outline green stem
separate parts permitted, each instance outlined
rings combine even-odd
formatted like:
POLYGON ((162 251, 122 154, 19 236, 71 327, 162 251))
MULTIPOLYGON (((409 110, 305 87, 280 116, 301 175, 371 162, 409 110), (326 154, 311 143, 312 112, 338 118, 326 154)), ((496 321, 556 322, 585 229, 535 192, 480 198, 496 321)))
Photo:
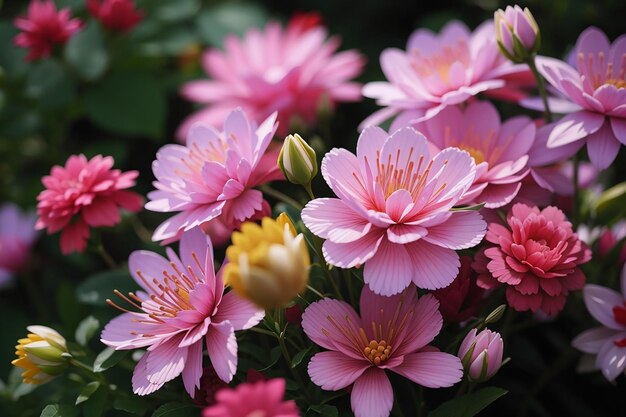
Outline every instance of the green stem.
POLYGON ((118 267, 117 263, 115 261, 109 254, 106 250, 101 242, 99 242, 96 248, 97 251, 107 265, 110 269, 117 269, 118 267))
POLYGON ((107 386, 107 381, 105 377, 101 373, 97 373, 93 372, 92 366, 90 366, 74 358, 70 358, 68 362, 79 370, 80 370, 83 375, 88 377, 88 378, 101 383, 102 385, 107 386))
POLYGON ((262 192, 268 195, 273 197, 278 200, 290 205, 296 209, 296 210, 301 211, 303 207, 299 202, 285 194, 270 187, 266 185, 261 185, 259 188, 262 192))
POLYGON ((303 186, 303 187, 306 191, 310 199, 311 200, 315 199, 315 198, 314 194, 312 190, 311 183, 309 182, 308 184, 304 185, 303 186))
POLYGON ((532 56, 528 59, 527 63, 533 75, 537 81, 537 85, 539 93, 541 97, 544 107, 544 113, 547 124, 552 122, 552 114, 549 107, 544 79, 543 78, 538 71, 535 62, 535 58, 536 57, 532 56))
POLYGON ((573 158, 573 195, 572 218, 572 222, 575 231, 577 229, 579 222, 579 215, 580 211, 579 209, 580 195, 579 184, 579 176, 580 156, 578 151, 573 158))

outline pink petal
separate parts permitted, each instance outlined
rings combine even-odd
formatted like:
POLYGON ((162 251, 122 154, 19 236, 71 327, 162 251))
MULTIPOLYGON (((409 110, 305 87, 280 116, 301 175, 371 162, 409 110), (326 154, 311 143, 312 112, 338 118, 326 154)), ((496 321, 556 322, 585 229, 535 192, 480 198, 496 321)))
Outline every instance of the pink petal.
POLYGON ((587 139, 587 151, 590 159, 594 166, 600 170, 605 169, 616 159, 620 146, 620 142, 616 138, 610 126, 608 120, 599 130, 592 134, 587 139))
POLYGON ((555 125, 548 138, 547 146, 551 148, 565 145, 585 138, 599 129, 604 122, 605 116, 601 114, 584 111, 579 111, 565 116, 559 121, 555 125))
POLYGON ((407 378, 420 385, 431 388, 449 387, 462 380, 463 374, 463 368, 460 359, 453 355, 442 352, 419 352, 406 355, 402 364, 391 370, 407 378))
POLYGON ((455 212, 443 223, 428 228, 428 233, 423 239, 432 244, 445 248, 458 250, 465 249, 475 246, 482 240, 486 232, 487 225, 480 214, 476 211, 462 211, 455 212))
POLYGON ((456 278, 460 265, 459 257, 454 250, 443 248, 421 240, 405 245, 405 247, 413 261, 413 281, 417 287, 427 289, 434 289, 446 287, 456 278))
POLYGON ((330 198, 319 198, 309 202, 302 211, 302 220, 312 233, 324 239, 329 239, 334 242, 339 243, 349 243, 361 238, 371 230, 371 224, 366 220, 355 212, 341 200, 330 198))
POLYGON ((609 381, 613 381, 623 372, 626 367, 626 350, 622 347, 618 346, 613 343, 605 343, 598 353, 597 361, 597 365, 601 370, 603 374, 609 381))
POLYGON ((323 253, 327 262, 335 266, 342 268, 351 268, 363 264, 374 256, 380 244, 384 237, 384 230, 375 228, 359 239, 353 242, 345 243, 336 243, 329 240, 325 241, 323 247, 323 253))
POLYGON ((601 348, 607 341, 610 343, 614 340, 617 333, 616 331, 605 327, 598 327, 584 331, 572 340, 572 346, 584 352, 588 353, 597 354, 601 348))
POLYGON ((194 399, 196 388, 200 388, 200 379, 203 373, 202 360, 203 346, 202 342, 193 344, 189 347, 187 355, 187 360, 184 368, 182 374, 183 383, 186 390, 189 395, 194 399))
POLYGON ((351 395, 351 404, 355 417, 388 417, 391 411, 393 403, 393 390, 388 378, 383 370, 378 368, 369 368, 354 383, 351 395))
POLYGON ((586 284, 583 290, 583 295, 585 304, 589 312, 592 316, 606 327, 617 330, 624 330, 626 327, 616 322, 612 309, 613 307, 623 305, 624 301, 623 297, 618 293, 610 289, 600 286, 592 284, 586 284))
POLYGON ((213 317, 214 322, 218 323, 225 321, 229 321, 235 330, 244 330, 255 326, 263 319, 265 314, 264 310, 258 308, 250 302, 239 297, 232 291, 228 291, 223 297, 218 307, 218 311, 213 317))
POLYGON ((626 120, 614 117, 610 119, 612 130, 615 136, 622 144, 626 144, 626 120))
POLYGON ((308 365, 308 372, 312 382, 325 390, 335 391, 346 387, 350 385, 363 374, 363 372, 372 366, 370 362, 363 358, 361 360, 348 357, 342 353, 333 351, 326 351, 318 353, 312 357, 308 365))
POLYGON ((131 252, 128 262, 128 269, 135 280, 147 293, 161 293, 156 287, 152 280, 156 278, 161 284, 164 271, 171 271, 171 266, 167 260, 161 256, 153 252, 142 250, 131 252))
POLYGON ((150 394, 156 391, 162 387, 165 382, 161 382, 155 383, 149 381, 147 377, 147 372, 146 368, 148 357, 150 354, 150 352, 146 352, 136 365, 133 373, 132 382, 133 392, 138 395, 142 396, 150 394))
POLYGON ((380 295, 390 296, 399 293, 409 285, 414 274, 411 258, 407 252, 405 246, 389 242, 389 240, 383 238, 374 256, 366 262, 363 274, 364 280, 371 290, 380 295))
POLYGON ((176 336, 166 340, 149 351, 146 365, 147 379, 153 383, 162 383, 167 382, 179 376, 185 366, 188 348, 180 348, 179 346, 182 336, 176 336))
POLYGON ((237 342, 232 324, 226 320, 220 323, 213 323, 210 327, 206 335, 206 341, 208 354, 217 375, 221 380, 228 383, 232 380, 237 368, 237 342))
MULTIPOLYGON (((443 323, 443 319, 439 309, 439 302, 432 294, 426 294, 418 299, 412 306, 413 312, 411 320, 406 332, 403 335, 403 340, 399 340, 394 344, 398 345, 394 351, 394 355, 404 355, 412 353, 424 347, 434 340, 441 330, 443 323)), ((414 292, 413 287, 408 290, 414 292)), ((404 302, 411 302, 410 298, 404 302)))

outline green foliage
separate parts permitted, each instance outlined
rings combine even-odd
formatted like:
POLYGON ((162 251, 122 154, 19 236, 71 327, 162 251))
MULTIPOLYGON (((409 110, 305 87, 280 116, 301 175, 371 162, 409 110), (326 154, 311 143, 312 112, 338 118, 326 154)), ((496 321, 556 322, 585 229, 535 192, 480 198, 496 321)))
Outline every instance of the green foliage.
POLYGON ((107 299, 114 297, 114 290, 118 290, 124 294, 131 291, 134 291, 137 287, 127 270, 112 270, 98 273, 84 280, 76 289, 76 297, 81 303, 97 306, 104 306, 107 299))
POLYGON ((507 390, 495 387, 487 387, 475 392, 447 401, 436 409, 429 413, 428 417, 473 417, 492 403, 507 393, 507 390))

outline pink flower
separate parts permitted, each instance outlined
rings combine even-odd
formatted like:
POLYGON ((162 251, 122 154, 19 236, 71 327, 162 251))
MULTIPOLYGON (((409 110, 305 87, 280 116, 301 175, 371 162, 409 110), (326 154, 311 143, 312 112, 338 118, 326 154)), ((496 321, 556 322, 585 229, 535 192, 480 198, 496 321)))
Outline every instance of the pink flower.
POLYGON ((34 241, 37 234, 35 230, 36 215, 33 213, 23 213, 16 204, 6 203, 0 206, 0 287, 4 286, 11 281, 13 274, 18 271, 25 265, 29 258, 29 250, 34 241))
POLYGON ((28 48, 29 52, 26 58, 27 62, 50 56, 55 45, 66 43, 71 36, 80 30, 82 23, 80 19, 72 19, 68 7, 57 11, 55 4, 52 0, 31 0, 28 7, 27 16, 15 18, 14 22, 15 26, 22 31, 14 40, 15 45, 22 48, 28 48))
POLYGON ((195 390, 195 395, 193 399, 194 404, 200 407, 204 407, 213 405, 217 402, 216 397, 217 392, 222 389, 228 387, 228 384, 220 379, 215 370, 212 366, 203 367, 202 375, 198 384, 195 390))
POLYGON ((389 415, 393 402, 392 386, 385 372, 386 368, 420 385, 431 388, 448 387, 460 381, 463 374, 460 359, 451 354, 439 352, 437 348, 428 345, 440 332, 443 320, 438 310, 439 302, 431 295, 426 295, 418 299, 415 287, 411 286, 398 295, 389 297, 379 296, 364 287, 360 296, 361 316, 347 303, 326 298, 312 304, 304 311, 302 326, 308 337, 315 343, 328 350, 314 355, 308 366, 308 372, 313 382, 324 390, 337 391, 352 385, 351 398, 352 409, 356 417, 385 417, 389 415))
POLYGON ((577 61, 577 68, 556 59, 545 57, 537 57, 537 68, 550 84, 574 104, 568 109, 571 113, 559 120, 550 134, 548 141, 548 147, 558 147, 579 141, 587 143, 587 152, 592 163, 599 169, 605 169, 615 160, 621 143, 626 143, 626 35, 622 35, 611 45, 604 33, 591 26, 579 36, 575 49, 574 56, 577 61))
POLYGON ((514 62, 523 62, 533 56, 539 48, 540 42, 538 25, 528 8, 521 9, 518 5, 513 6, 507 6, 505 10, 499 9, 494 14, 494 25, 496 38, 502 53, 514 62))
POLYGON ((157 180, 154 184, 157 189, 148 195, 151 201, 146 204, 146 209, 162 212, 180 212, 162 223, 153 233, 153 240, 175 241, 186 231, 200 225, 205 232, 217 239, 220 244, 225 242, 233 231, 244 221, 256 219, 269 214, 270 209, 261 192, 253 187, 283 178, 277 164, 278 151, 266 152, 277 126, 275 112, 258 127, 254 122, 250 123, 240 108, 229 113, 224 123, 224 132, 219 132, 209 126, 197 124, 189 132, 186 146, 176 145, 166 145, 160 149, 153 164, 153 171, 157 180))
POLYGON ((388 81, 367 83, 363 89, 363 95, 377 100, 378 104, 385 107, 372 115, 362 122, 361 127, 378 124, 389 118, 410 110, 420 110, 414 116, 415 120, 429 119, 448 106, 458 104, 482 92, 490 91, 501 97, 511 99, 520 99, 520 94, 515 83, 529 84, 529 71, 526 65, 513 65, 501 55, 496 42, 493 29, 493 20, 484 23, 471 33, 463 23, 456 21, 448 23, 438 35, 422 28, 412 33, 407 44, 407 51, 391 48, 382 52, 380 60, 382 69, 388 81))
MULTIPOLYGON (((535 126, 530 118, 522 116, 513 118, 501 123, 497 109, 491 103, 477 101, 470 104, 463 110, 456 106, 447 107, 434 117, 416 125, 416 129, 424 133, 428 140, 438 148, 456 147, 466 151, 473 157, 476 164, 476 177, 460 203, 485 203, 486 208, 499 208, 511 202, 521 188, 521 181, 529 172, 527 167, 528 153, 532 146, 535 136, 535 126)), ((393 123, 397 124, 404 117, 400 117, 393 123)))
POLYGON ((503 341, 499 333, 486 329, 477 334, 477 329, 473 328, 466 336, 462 342, 459 349, 458 356, 462 361, 467 374, 472 381, 484 382, 492 377, 500 368, 502 364, 503 352, 503 341))
POLYGON ((136 9, 133 0, 87 0, 87 8, 89 12, 93 17, 101 22, 103 26, 112 31, 128 32, 142 20, 143 16, 143 11, 136 9))
POLYGON ((340 43, 338 38, 326 39, 327 33, 325 28, 296 17, 285 30, 277 23, 269 23, 263 32, 255 28, 248 31, 242 39, 232 36, 226 38, 224 51, 211 49, 205 53, 202 63, 211 80, 196 80, 183 85, 180 93, 188 100, 207 105, 203 109, 186 119, 176 132, 180 140, 185 137, 193 124, 198 121, 211 125, 221 125, 231 109, 239 106, 253 119, 261 121, 277 110, 280 124, 279 136, 286 136, 292 122, 314 125, 320 105, 333 106, 339 102, 360 100, 360 84, 348 81, 360 74, 364 65, 364 58, 355 51, 346 51, 335 54, 340 43))
POLYGON ((587 330, 576 337, 571 343, 574 347, 586 353, 596 355, 595 367, 601 370, 606 379, 613 382, 626 368, 626 295, 626 268, 622 272, 622 295, 611 289, 596 285, 586 284, 583 290, 584 301, 588 311, 602 326, 587 330))
POLYGON ((152 393, 182 373, 183 383, 190 396, 194 397, 202 375, 203 339, 205 339, 208 353, 212 365, 221 381, 230 382, 237 369, 237 342, 234 331, 254 327, 264 316, 264 312, 231 292, 225 294, 221 274, 215 274, 213 262, 213 250, 210 240, 197 228, 183 234, 180 245, 180 259, 171 249, 167 249, 168 259, 149 251, 134 251, 129 258, 129 270, 142 291, 127 297, 120 293, 115 293, 139 311, 130 311, 108 302, 126 312, 112 320, 104 327, 101 337, 103 343, 118 350, 134 349, 147 347, 147 351, 135 367, 132 383, 134 394, 145 395, 152 393))
POLYGON ((549 315, 555 315, 563 309, 569 291, 582 289, 586 278, 578 266, 591 260, 591 252, 572 230, 572 225, 566 219, 562 211, 555 207, 549 206, 541 211, 537 208, 518 203, 513 206, 507 217, 507 227, 498 223, 489 223, 486 240, 495 246, 487 247, 476 259, 474 268, 481 273, 478 278, 478 286, 488 289, 503 285, 507 286, 506 297, 510 306, 519 311, 540 310, 549 315))
POLYGON ((120 222, 120 208, 135 212, 140 211, 143 200, 139 194, 125 190, 135 185, 135 178, 139 175, 137 171, 122 172, 112 168, 114 163, 113 157, 97 155, 88 161, 84 154, 70 156, 64 167, 54 165, 50 175, 41 179, 46 189, 39 193, 37 211, 39 218, 36 224, 36 229, 47 229, 49 235, 61 230, 61 249, 64 254, 84 251, 90 234, 90 227, 112 227, 120 222))
POLYGON ((285 401, 283 399, 285 392, 285 380, 276 378, 266 381, 260 381, 253 383, 241 383, 235 389, 225 388, 219 391, 216 396, 217 400, 217 404, 203 410, 203 417, 300 417, 300 413, 294 401, 293 400, 285 401))
POLYGON ((330 187, 339 198, 321 198, 310 201, 302 211, 302 219, 311 232, 325 239, 323 251, 327 262, 341 268, 350 268, 365 264, 364 280, 376 294, 390 295, 401 293, 412 281, 420 288, 434 289, 448 286, 457 275, 460 263, 456 250, 476 246, 484 236, 486 224, 476 211, 450 211, 472 184, 475 177, 476 166, 468 153, 455 148, 448 148, 440 152, 431 154, 425 137, 409 127, 398 130, 390 136, 379 127, 372 126, 364 130, 359 137, 356 156, 344 149, 333 149, 322 160, 322 173, 330 187))

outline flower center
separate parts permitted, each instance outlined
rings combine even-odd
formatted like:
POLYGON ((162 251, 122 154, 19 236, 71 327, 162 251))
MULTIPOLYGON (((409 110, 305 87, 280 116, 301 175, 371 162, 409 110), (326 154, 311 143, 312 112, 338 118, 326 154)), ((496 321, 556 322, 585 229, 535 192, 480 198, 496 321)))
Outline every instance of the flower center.
POLYGON ((481 164, 479 163, 485 162, 485 154, 479 149, 463 144, 457 144, 456 147, 469 153, 470 155, 474 160, 476 165, 481 164))
POLYGON ((615 321, 621 325, 626 326, 626 303, 625 301, 623 305, 618 305, 613 307, 612 311, 614 316, 615 321))
POLYGON ((608 62, 605 68, 605 57, 603 52, 598 52, 596 56, 590 52, 586 57, 584 53, 580 52, 577 57, 578 59, 578 68, 581 73, 584 69, 585 76, 588 76, 590 82, 594 89, 607 84, 613 85, 618 89, 622 89, 626 88, 626 54, 623 54, 619 63, 619 67, 615 69, 614 62, 608 62))
POLYGON ((385 362, 390 356, 392 351, 392 348, 384 339, 379 341, 371 340, 368 345, 364 348, 363 352, 370 362, 378 366, 385 362))
POLYGON ((459 62, 466 68, 469 66, 470 59, 469 48, 465 40, 460 39, 454 44, 445 45, 439 49, 439 51, 429 56, 424 55, 416 48, 411 50, 410 53, 414 59, 412 61, 412 66, 416 72, 421 77, 428 77, 434 74, 438 75, 445 85, 449 80, 449 73, 450 69, 454 63, 459 62))

